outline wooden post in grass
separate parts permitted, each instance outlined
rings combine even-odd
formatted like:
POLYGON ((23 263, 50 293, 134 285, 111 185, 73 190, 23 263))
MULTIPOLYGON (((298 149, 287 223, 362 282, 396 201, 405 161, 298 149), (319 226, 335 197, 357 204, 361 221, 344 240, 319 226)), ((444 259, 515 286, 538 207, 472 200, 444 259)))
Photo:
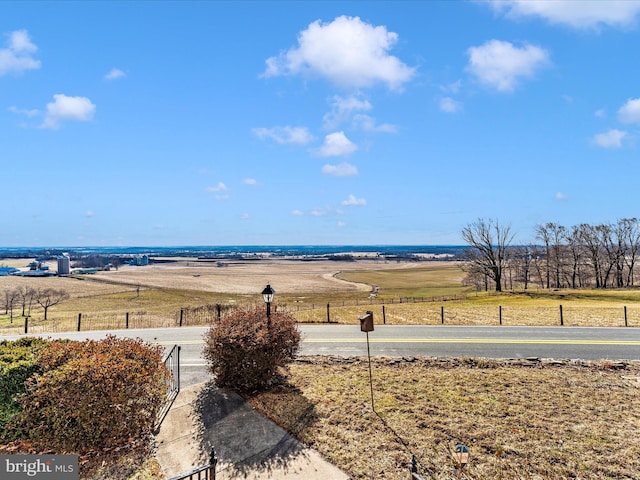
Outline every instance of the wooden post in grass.
POLYGON ((129 330, 129 312, 126 312, 126 322, 125 320, 126 325, 125 325, 127 330, 128 328, 129 330))
POLYGON ((444 311, 444 306, 441 306, 441 323, 443 326, 445 322, 444 311))
POLYGON ((502 319, 502 307, 500 304, 499 309, 499 324, 501 325, 503 324, 502 319))
POLYGON ((24 333, 27 334, 28 332, 28 324, 29 316, 28 314, 25 318, 25 324, 24 333))
POLYGON ((627 306, 624 306, 624 324, 626 328, 628 325, 627 310, 627 306))
POLYGON ((563 313, 563 309, 562 305, 559 306, 560 318, 560 325, 563 326, 564 324, 563 313))
POLYGON ((330 303, 327 303, 327 323, 330 323, 330 303))
POLYGON ((179 326, 181 327, 183 324, 183 315, 184 311, 182 308, 180 311, 179 326))
POLYGON ((77 327, 77 331, 80 332, 81 328, 81 323, 82 313, 79 313, 78 316, 77 327))
POLYGON ((386 320, 385 305, 382 305, 383 324, 386 324, 386 320))

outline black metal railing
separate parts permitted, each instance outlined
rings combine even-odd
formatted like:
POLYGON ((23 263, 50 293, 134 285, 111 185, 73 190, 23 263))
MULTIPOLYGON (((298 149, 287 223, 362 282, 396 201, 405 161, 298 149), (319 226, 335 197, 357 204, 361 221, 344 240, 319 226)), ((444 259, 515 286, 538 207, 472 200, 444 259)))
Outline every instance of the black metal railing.
POLYGON ((216 480, 216 472, 217 458, 215 454, 215 450, 211 450, 210 459, 208 464, 194 469, 190 471, 171 478, 169 480, 216 480))
POLYGON ((180 391, 180 353, 181 347, 175 344, 164 360, 165 365, 170 373, 167 383, 167 393, 162 406, 156 418, 155 431, 159 430, 161 424, 168 413, 172 405, 180 391))

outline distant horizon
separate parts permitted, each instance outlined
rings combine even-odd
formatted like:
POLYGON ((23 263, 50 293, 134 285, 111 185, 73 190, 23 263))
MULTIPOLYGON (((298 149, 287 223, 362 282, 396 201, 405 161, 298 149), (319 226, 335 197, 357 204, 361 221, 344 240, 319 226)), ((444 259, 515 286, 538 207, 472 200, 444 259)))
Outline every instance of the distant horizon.
POLYGON ((413 249, 425 249, 466 248, 466 245, 443 245, 397 244, 328 244, 323 245, 303 244, 298 245, 294 244, 276 244, 272 245, 131 245, 127 246, 123 245, 117 245, 101 246, 97 245, 75 246, 66 245, 60 246, 0 246, 0 253, 6 251, 37 250, 113 250, 120 249, 124 250, 139 249, 178 250, 254 250, 263 251, 277 249, 328 249, 353 248, 362 248, 372 252, 378 249, 400 249, 404 248, 413 249))
POLYGON ((0 245, 0 249, 4 249, 47 248, 52 249, 75 248, 79 249, 88 248, 189 248, 243 248, 256 247, 260 248, 281 247, 287 247, 291 248, 296 247, 320 247, 349 247, 353 246, 360 247, 429 247, 460 247, 464 244, 412 244, 414 243, 398 244, 393 243, 385 244, 359 244, 355 243, 351 244, 293 244, 288 244, 284 243, 282 244, 201 244, 149 245, 74 245, 46 245, 6 246, 0 245))

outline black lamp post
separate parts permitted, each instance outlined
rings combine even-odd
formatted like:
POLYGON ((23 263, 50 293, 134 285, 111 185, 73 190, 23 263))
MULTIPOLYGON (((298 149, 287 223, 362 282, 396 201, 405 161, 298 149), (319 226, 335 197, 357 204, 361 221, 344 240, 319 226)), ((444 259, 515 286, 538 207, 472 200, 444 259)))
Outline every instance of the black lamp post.
POLYGON ((267 284, 262 293, 263 298, 266 305, 266 310, 267 318, 270 318, 270 306, 274 296, 275 292, 276 291, 271 288, 270 284, 267 284))

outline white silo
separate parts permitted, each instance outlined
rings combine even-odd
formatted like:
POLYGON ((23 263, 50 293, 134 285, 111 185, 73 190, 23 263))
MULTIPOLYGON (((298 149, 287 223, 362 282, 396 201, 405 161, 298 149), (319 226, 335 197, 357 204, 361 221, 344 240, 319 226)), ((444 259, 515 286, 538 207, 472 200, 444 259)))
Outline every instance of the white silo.
POLYGON ((70 258, 67 254, 63 254, 63 255, 58 257, 57 260, 57 271, 58 275, 66 275, 70 274, 70 258))

